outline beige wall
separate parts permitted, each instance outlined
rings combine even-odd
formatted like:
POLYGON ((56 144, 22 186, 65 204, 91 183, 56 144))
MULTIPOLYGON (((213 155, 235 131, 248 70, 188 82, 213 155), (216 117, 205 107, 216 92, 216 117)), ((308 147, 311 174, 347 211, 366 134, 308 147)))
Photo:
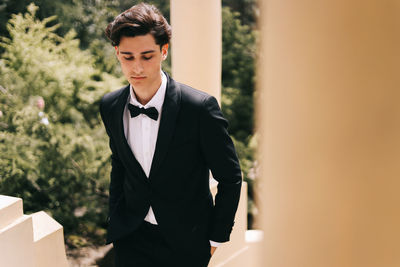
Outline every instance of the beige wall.
POLYGON ((260 157, 262 164, 262 190, 264 241, 261 266, 272 267, 391 267, 400 266, 400 82, 400 1, 391 0, 345 0, 325 1, 271 0, 261 2, 261 29, 262 42, 259 75, 258 123, 262 138, 260 157))
POLYGON ((219 100, 221 89, 221 67, 222 35, 221 31, 222 27, 221 8, 221 0, 170 0, 172 35, 171 47, 172 65, 172 76, 178 81, 189 85, 197 89, 205 91, 214 96, 219 100))

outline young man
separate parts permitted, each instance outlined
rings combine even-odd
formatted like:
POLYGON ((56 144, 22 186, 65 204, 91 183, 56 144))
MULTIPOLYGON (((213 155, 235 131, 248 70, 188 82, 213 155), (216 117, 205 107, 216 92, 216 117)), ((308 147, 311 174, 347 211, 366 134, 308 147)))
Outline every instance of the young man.
POLYGON ((206 267, 217 245, 229 240, 239 199, 241 186, 241 172, 233 144, 226 129, 227 124, 214 97, 175 81, 161 70, 161 63, 167 56, 171 30, 166 20, 155 7, 141 3, 118 15, 107 27, 106 34, 113 44, 123 72, 130 85, 105 95, 101 100, 100 111, 110 142, 112 166, 110 188, 109 211, 109 224, 107 238, 107 243, 113 242, 117 267, 136 266, 140 267, 151 266, 163 267, 167 266, 206 267), (214 206, 209 186, 209 169, 219 184, 214 206))

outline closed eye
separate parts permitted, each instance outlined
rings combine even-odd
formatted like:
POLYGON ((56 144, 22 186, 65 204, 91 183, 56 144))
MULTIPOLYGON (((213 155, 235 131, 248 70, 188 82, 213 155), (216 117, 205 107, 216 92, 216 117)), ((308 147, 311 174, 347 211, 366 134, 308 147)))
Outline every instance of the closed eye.
POLYGON ((124 57, 125 60, 129 60, 129 61, 134 59, 134 57, 124 57))
POLYGON ((145 60, 149 60, 154 56, 145 57, 144 55, 143 59, 145 60))

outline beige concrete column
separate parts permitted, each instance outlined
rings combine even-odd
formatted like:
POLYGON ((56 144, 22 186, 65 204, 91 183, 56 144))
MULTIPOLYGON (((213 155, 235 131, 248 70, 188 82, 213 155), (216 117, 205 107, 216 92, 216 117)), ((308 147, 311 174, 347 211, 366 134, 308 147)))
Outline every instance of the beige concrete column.
POLYGON ((376 267, 380 266, 391 267, 400 266, 400 62, 400 2, 395 0, 336 0, 326 1, 270 0, 261 2, 261 33, 262 43, 259 73, 259 87, 258 118, 262 142, 260 149, 260 158, 262 162, 262 191, 264 242, 261 267, 376 267))
POLYGON ((214 96, 219 100, 221 91, 221 67, 222 35, 221 0, 170 0, 172 35, 172 47, 171 51, 172 55, 172 76, 178 81, 189 85, 197 89, 205 91, 214 96))

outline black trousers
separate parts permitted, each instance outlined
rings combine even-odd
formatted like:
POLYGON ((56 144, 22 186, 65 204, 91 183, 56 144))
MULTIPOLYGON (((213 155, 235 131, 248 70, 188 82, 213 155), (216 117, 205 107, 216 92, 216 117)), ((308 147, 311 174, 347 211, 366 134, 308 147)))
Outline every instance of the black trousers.
POLYGON ((211 256, 210 253, 210 247, 207 239, 201 244, 197 244, 190 253, 184 252, 188 244, 182 244, 182 249, 177 250, 173 248, 168 244, 157 226, 144 221, 142 225, 138 229, 128 236, 114 242, 115 260, 115 266, 118 267, 207 267, 211 256))

